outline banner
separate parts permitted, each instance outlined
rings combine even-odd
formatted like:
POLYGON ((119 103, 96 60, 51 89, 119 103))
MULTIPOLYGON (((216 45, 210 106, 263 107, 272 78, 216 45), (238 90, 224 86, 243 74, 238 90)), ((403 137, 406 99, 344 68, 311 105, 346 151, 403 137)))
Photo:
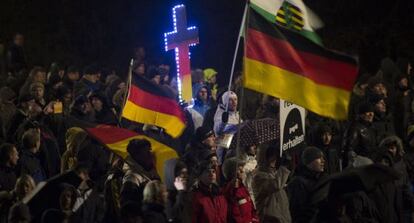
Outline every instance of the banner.
POLYGON ((300 147, 304 143, 305 139, 305 110, 304 108, 284 100, 280 99, 280 156, 285 151, 300 147))

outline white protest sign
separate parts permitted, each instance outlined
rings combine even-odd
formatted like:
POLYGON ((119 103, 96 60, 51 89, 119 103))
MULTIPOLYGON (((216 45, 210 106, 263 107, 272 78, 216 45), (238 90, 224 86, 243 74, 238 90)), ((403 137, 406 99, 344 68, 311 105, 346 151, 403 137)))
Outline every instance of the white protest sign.
POLYGON ((284 152, 291 149, 296 148, 303 144, 305 140, 305 117, 306 113, 304 108, 281 99, 280 100, 280 156, 284 152))

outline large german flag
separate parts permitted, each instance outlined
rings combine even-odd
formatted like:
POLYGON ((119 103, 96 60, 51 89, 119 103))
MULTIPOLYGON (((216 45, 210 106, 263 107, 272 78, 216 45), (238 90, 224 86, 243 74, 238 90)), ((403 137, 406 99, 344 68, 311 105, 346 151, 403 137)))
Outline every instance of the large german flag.
POLYGON ((127 129, 109 126, 103 126, 105 127, 90 128, 86 128, 86 131, 95 139, 101 143, 110 150, 121 157, 125 159, 128 155, 126 148, 129 142, 134 139, 146 139, 151 143, 152 151, 154 155, 156 163, 156 168, 158 173, 160 177, 164 180, 164 171, 166 162, 169 160, 178 158, 177 152, 172 148, 148 136, 139 134, 133 131, 127 129))
POLYGON ((134 122, 154 125, 165 129, 168 134, 175 138, 181 135, 185 127, 185 117, 181 108, 173 96, 165 89, 140 76, 134 75, 132 78, 129 91, 128 98, 122 112, 122 117, 134 122))
POLYGON ((244 71, 244 87, 254 90, 276 97, 281 98, 304 107, 307 109, 320 115, 336 119, 346 119, 348 112, 348 105, 354 82, 357 76, 357 63, 355 59, 326 49, 312 42, 298 33, 276 25, 269 22, 254 10, 249 9, 247 24, 245 44, 244 71))

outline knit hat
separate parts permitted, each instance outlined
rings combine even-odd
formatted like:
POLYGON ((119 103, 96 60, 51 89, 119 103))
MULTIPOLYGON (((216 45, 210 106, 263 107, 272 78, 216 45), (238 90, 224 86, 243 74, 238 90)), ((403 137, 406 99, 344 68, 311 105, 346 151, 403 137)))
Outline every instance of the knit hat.
POLYGON ((371 103, 364 101, 365 102, 361 102, 358 106, 358 111, 357 109, 358 114, 362 114, 368 112, 374 112, 374 107, 371 103))
POLYGON ((380 84, 384 84, 384 82, 382 78, 377 76, 373 76, 375 77, 371 77, 368 82, 368 88, 372 89, 375 85, 380 84))
POLYGON ((310 163, 319 158, 325 157, 324 156, 323 152, 319 149, 311 146, 311 147, 304 148, 306 149, 302 152, 301 159, 303 164, 306 165, 310 164, 310 163))
POLYGON ((177 162, 174 168, 174 177, 176 177, 180 176, 181 170, 185 168, 187 168, 187 166, 184 162, 180 161, 177 161, 177 162))
POLYGON ((39 82, 35 82, 31 84, 30 87, 30 91, 32 91, 38 88, 40 88, 44 89, 44 84, 39 82))
POLYGON ((206 170, 215 169, 215 168, 211 163, 210 161, 204 161, 202 162, 196 167, 195 176, 198 177, 202 175, 206 170))
POLYGON ((223 174, 226 179, 227 180, 231 180, 235 178, 236 176, 237 167, 246 165, 245 164, 245 161, 239 159, 235 157, 231 157, 233 158, 226 159, 223 164, 222 170, 223 174))
POLYGON ((216 152, 212 150, 208 149, 201 149, 198 153, 196 159, 197 157, 197 159, 200 163, 204 161, 209 161, 212 157, 217 156, 216 152))
POLYGON ((95 64, 91 64, 93 65, 90 65, 86 67, 85 68, 83 74, 86 75, 97 75, 100 71, 99 67, 95 64))
POLYGON ((72 73, 79 72, 79 68, 78 68, 75 66, 69 66, 67 69, 67 73, 72 73))
POLYGON ((373 94, 368 97, 368 101, 373 105, 374 105, 381 101, 382 100, 384 100, 384 97, 380 95, 374 94, 373 94))
POLYGON ((215 133, 209 128, 204 126, 202 126, 197 129, 195 134, 195 138, 198 142, 202 142, 203 141, 215 133))
POLYGON ((208 68, 204 70, 204 80, 207 81, 208 81, 213 77, 217 75, 217 71, 212 68, 208 68))

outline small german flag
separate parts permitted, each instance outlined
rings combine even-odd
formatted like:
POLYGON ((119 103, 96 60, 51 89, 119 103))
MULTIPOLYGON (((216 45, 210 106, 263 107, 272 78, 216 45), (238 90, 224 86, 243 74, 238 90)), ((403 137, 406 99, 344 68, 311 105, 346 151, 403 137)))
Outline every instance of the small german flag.
POLYGON ((122 113, 122 117, 134 122, 158 126, 165 129, 166 133, 175 138, 181 135, 185 127, 185 116, 180 106, 172 94, 161 87, 144 78, 134 74, 132 78, 127 100, 122 113))
POLYGON ((326 49, 316 44, 298 33, 271 23, 250 7, 248 16, 245 43, 244 68, 244 87, 292 102, 320 115, 336 119, 346 119, 348 114, 348 107, 350 96, 357 74, 358 69, 357 62, 354 58, 326 49))
POLYGON ((173 159, 178 158, 177 152, 172 148, 148 136, 139 134, 133 131, 127 129, 109 126, 100 126, 102 127, 90 128, 86 128, 86 130, 89 134, 92 137, 116 154, 125 159, 128 155, 127 148, 129 142, 134 139, 144 139, 148 140, 151 144, 153 154, 154 154, 156 166, 157 171, 162 180, 164 176, 165 163, 169 160, 173 159))

